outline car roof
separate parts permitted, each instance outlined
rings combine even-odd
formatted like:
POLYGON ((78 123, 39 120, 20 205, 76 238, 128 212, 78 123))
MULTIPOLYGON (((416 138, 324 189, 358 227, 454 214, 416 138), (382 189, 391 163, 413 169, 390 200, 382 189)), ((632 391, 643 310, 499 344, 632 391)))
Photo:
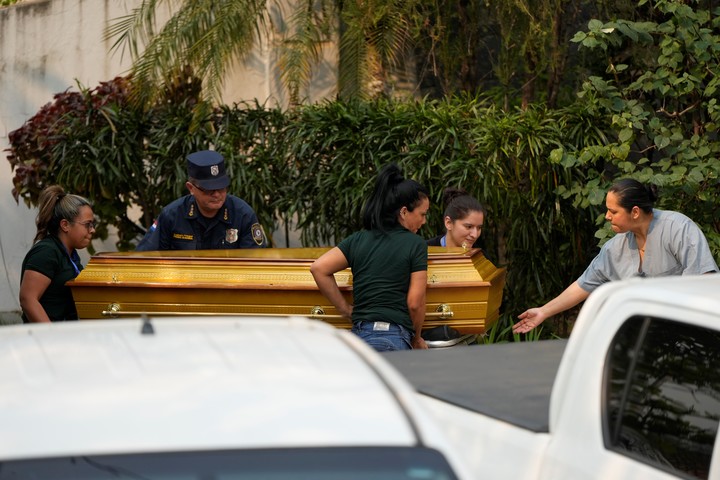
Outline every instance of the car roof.
POLYGON ((240 448, 283 448, 329 446, 415 446, 419 441, 411 415, 405 410, 383 372, 387 367, 383 360, 353 335, 321 322, 300 318, 261 318, 217 317, 189 319, 169 318, 153 319, 145 326, 142 320, 107 320, 9 326, 0 329, 0 423, 4 434, 0 438, 0 460, 71 455, 240 448))
POLYGON ((714 273, 701 275, 673 276, 647 278, 635 277, 625 280, 605 283, 592 293, 580 313, 578 320, 587 323, 591 322, 602 303, 609 302, 618 303, 640 299, 654 305, 661 306, 665 305, 680 308, 686 308, 716 316, 720 308, 720 274, 714 273))

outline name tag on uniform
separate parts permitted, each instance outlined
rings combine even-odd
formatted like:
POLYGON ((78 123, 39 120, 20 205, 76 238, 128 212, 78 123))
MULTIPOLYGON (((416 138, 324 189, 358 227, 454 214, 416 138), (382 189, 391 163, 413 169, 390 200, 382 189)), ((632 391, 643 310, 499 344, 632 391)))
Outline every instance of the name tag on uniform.
POLYGON ((389 331, 390 323, 386 322, 374 322, 373 329, 373 331, 389 331))

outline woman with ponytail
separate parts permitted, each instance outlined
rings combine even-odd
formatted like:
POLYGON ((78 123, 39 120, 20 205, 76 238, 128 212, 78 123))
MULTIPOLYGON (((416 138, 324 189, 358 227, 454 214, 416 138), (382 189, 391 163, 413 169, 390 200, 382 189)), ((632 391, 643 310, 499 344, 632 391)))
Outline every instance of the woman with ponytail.
POLYGON ((606 282, 634 277, 656 277, 676 275, 695 275, 717 272, 718 267, 711 254, 707 240, 701 230, 691 219, 679 212, 653 209, 657 196, 657 186, 645 185, 634 179, 624 179, 616 182, 610 188, 606 197, 606 218, 616 235, 604 244, 600 252, 593 260, 582 276, 559 295, 543 306, 529 309, 518 316, 520 320, 513 327, 514 333, 525 333, 536 327, 549 317, 570 309, 586 299, 594 289, 606 282))
POLYGON ((21 282, 19 297, 25 323, 77 320, 78 316, 70 288, 65 285, 69 280, 74 279, 83 268, 77 250, 85 248, 90 244, 95 228, 94 215, 89 201, 83 197, 65 193, 60 186, 54 185, 48 187, 41 192, 39 199, 39 211, 36 219, 37 231, 33 245, 22 262, 21 282))
POLYGON ((426 306, 425 295, 427 280, 427 244, 416 232, 425 224, 429 205, 428 191, 416 181, 404 178, 397 164, 390 164, 379 172, 373 193, 364 205, 362 216, 364 229, 351 235, 316 260, 310 269, 320 291, 344 317, 352 321, 352 331, 378 351, 402 350, 427 347, 421 336, 426 306), (353 305, 348 304, 338 287, 333 274, 349 267, 353 276, 353 305))

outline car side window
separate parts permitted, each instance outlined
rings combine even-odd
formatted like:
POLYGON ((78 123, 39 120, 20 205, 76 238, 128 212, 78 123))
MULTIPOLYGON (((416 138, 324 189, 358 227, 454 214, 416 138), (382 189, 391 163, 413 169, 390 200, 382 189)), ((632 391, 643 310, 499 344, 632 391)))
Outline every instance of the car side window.
POLYGON ((720 416, 720 332, 655 317, 636 316, 628 319, 615 335, 608 354, 605 371, 603 431, 606 448, 683 477, 707 479, 720 416))

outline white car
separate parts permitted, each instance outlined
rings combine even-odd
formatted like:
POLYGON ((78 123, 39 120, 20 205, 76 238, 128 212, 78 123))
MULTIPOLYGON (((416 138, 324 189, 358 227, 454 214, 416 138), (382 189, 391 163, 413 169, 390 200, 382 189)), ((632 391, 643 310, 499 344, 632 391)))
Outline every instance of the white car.
POLYGON ((410 385, 379 355, 352 334, 321 322, 298 318, 272 318, 209 317, 195 319, 105 320, 0 327, 0 479, 305 479, 470 479, 467 467, 450 448, 438 426, 418 402, 410 385))

